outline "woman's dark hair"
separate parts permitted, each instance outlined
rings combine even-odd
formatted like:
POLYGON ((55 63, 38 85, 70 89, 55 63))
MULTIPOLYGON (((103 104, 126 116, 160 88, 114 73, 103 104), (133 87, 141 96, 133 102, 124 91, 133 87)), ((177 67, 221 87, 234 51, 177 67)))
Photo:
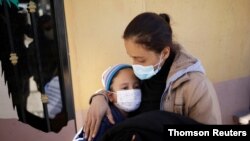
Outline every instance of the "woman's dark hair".
POLYGON ((159 14, 149 12, 145 12, 145 13, 140 14, 133 19, 128 25, 125 30, 123 36, 124 39, 128 39, 134 37, 135 37, 135 42, 139 44, 143 44, 147 49, 157 52, 155 53, 159 53, 167 46, 171 48, 173 43, 172 40, 172 30, 170 24, 170 19, 168 15, 166 14, 159 14))

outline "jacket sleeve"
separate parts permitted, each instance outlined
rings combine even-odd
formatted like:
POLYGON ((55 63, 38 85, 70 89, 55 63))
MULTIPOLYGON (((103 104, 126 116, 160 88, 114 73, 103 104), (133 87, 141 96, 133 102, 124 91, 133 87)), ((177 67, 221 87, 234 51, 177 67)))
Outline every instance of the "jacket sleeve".
POLYGON ((213 86, 211 82, 203 75, 199 75, 197 78, 197 75, 194 79, 190 79, 186 87, 186 95, 184 92, 185 110, 185 114, 186 114, 191 118, 199 122, 206 124, 220 124, 222 123, 221 118, 221 113, 217 95, 213 86))
POLYGON ((82 128, 81 128, 74 137, 72 141, 85 141, 84 137, 84 133, 82 128))

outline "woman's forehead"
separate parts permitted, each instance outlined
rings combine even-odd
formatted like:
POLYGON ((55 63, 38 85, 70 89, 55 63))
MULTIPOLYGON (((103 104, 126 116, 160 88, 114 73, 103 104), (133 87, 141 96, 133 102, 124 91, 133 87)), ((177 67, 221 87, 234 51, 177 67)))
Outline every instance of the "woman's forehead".
POLYGON ((153 51, 147 49, 143 44, 136 43, 131 39, 127 39, 129 40, 125 40, 125 47, 128 55, 133 58, 142 58, 146 56, 154 55, 157 54, 153 51))

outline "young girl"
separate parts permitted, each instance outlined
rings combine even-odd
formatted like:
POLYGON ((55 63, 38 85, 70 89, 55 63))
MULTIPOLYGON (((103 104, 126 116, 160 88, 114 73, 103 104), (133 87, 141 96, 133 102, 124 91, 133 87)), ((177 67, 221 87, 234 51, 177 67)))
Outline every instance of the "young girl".
MULTIPOLYGON (((105 96, 107 101, 109 101, 109 103, 113 117, 116 123, 118 123, 124 120, 127 116, 128 112, 131 112, 135 110, 139 107, 141 101, 141 97, 140 82, 133 72, 132 67, 132 66, 125 64, 120 64, 110 67, 103 73, 102 78, 102 83, 104 87, 104 89, 108 92, 105 96)), ((102 122, 98 132, 93 141, 95 141, 101 138, 101 137, 105 132, 106 131, 114 125, 109 122, 109 121, 107 117, 102 118, 102 122)), ((75 136, 73 140, 74 141, 85 141, 85 134, 83 130, 81 129, 75 136)))

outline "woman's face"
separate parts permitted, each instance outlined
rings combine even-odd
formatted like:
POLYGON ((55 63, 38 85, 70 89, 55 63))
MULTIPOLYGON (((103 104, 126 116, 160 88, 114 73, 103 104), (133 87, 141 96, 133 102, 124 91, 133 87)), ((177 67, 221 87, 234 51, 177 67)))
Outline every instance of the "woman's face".
POLYGON ((129 38, 124 40, 125 44, 125 47, 128 55, 132 58, 134 66, 135 65, 140 65, 144 66, 155 65, 160 61, 160 57, 162 57, 163 61, 161 62, 165 62, 169 54, 169 48, 165 48, 162 52, 162 55, 153 51, 146 49, 143 44, 141 44, 135 43, 133 38, 129 38))

